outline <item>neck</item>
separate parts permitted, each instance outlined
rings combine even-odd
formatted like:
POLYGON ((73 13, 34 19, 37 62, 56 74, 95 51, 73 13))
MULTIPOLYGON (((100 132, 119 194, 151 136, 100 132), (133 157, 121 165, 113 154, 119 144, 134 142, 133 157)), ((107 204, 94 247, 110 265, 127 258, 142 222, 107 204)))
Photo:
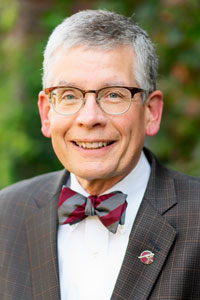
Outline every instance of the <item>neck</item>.
POLYGON ((77 178, 77 179, 79 183, 86 192, 91 195, 97 195, 101 194, 110 188, 118 182, 119 181, 113 181, 112 184, 106 180, 95 180, 89 181, 85 179, 78 177, 77 178))

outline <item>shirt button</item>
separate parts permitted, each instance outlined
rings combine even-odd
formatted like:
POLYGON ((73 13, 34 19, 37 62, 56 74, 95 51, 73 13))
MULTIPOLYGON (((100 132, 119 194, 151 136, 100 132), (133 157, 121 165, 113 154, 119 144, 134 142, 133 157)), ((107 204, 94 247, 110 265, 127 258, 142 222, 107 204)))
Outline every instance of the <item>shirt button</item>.
POLYGON ((95 258, 99 256, 100 252, 98 251, 96 251, 92 253, 92 257, 95 258))

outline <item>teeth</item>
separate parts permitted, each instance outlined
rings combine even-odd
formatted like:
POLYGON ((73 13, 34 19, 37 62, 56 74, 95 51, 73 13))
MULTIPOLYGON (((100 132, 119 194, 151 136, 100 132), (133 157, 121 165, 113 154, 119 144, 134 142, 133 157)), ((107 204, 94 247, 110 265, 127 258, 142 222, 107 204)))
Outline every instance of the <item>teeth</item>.
POLYGON ((104 147, 108 145, 108 143, 104 142, 91 142, 93 143, 87 142, 76 142, 76 144, 80 147, 81 147, 85 149, 96 149, 104 147))

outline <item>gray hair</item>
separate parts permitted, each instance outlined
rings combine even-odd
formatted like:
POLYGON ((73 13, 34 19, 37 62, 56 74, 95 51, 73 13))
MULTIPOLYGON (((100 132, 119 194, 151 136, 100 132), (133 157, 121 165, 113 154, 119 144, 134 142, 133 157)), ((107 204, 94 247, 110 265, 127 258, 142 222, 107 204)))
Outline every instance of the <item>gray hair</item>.
POLYGON ((156 85, 158 62, 154 47, 147 33, 142 29, 130 18, 105 10, 83 10, 66 19, 59 25, 55 28, 49 39, 44 53, 43 72, 43 87, 45 88, 50 81, 51 72, 50 67, 53 55, 59 47, 71 48, 77 45, 81 45, 90 47, 99 47, 103 49, 109 49, 121 45, 127 45, 133 47, 136 59, 134 71, 135 78, 139 86, 147 91, 147 95, 143 99, 144 102, 148 94, 156 89, 156 85))

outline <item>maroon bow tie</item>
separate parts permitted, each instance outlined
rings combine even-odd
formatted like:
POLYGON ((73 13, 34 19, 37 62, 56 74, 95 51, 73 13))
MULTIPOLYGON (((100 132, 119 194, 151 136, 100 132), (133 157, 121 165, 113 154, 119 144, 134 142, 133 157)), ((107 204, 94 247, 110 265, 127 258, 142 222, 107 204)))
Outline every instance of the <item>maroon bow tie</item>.
POLYGON ((118 225, 119 224, 123 225, 125 222, 125 211, 127 206, 126 195, 119 191, 99 196, 89 196, 88 198, 74 191, 67 187, 63 187, 60 196, 58 204, 58 209, 59 225, 68 224, 72 225, 84 219, 89 216, 97 215, 103 224, 107 229, 113 233, 116 233, 118 225))

